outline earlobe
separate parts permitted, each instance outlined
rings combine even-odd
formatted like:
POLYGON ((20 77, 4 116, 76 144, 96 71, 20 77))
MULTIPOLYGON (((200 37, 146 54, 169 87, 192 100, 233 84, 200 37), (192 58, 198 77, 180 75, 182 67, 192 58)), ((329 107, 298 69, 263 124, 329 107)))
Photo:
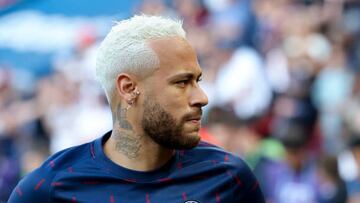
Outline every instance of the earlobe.
POLYGON ((128 101, 129 106, 130 105, 134 104, 137 98, 140 94, 141 93, 137 90, 135 90, 131 93, 131 97, 128 101))
POLYGON ((140 93, 140 92, 136 90, 137 91, 133 91, 132 93, 132 97, 126 100, 126 101, 128 105, 125 109, 126 111, 130 109, 135 102, 137 98, 140 93))

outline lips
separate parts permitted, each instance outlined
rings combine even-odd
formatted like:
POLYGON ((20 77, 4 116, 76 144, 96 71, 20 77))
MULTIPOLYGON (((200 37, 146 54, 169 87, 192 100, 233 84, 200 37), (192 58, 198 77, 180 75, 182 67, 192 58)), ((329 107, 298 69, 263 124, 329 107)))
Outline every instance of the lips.
POLYGON ((193 124, 200 125, 201 124, 201 120, 199 119, 194 119, 186 121, 193 124))
POLYGON ((201 120, 202 112, 201 110, 190 114, 187 114, 184 118, 185 122, 190 123, 199 127, 201 124, 201 120))
POLYGON ((199 122, 201 119, 202 114, 202 110, 200 108, 200 110, 194 113, 189 114, 185 115, 185 121, 192 121, 196 122, 195 121, 199 122))

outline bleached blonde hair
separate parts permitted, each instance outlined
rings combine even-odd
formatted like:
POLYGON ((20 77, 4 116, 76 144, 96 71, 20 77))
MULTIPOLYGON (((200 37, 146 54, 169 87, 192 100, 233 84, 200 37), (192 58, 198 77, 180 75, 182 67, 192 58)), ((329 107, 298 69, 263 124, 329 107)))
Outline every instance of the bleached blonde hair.
POLYGON ((173 20, 168 18, 157 16, 136 15, 129 19, 121 21, 114 25, 101 44, 98 50, 96 62, 96 77, 97 79, 104 89, 107 97, 110 103, 111 95, 115 88, 115 84, 117 75, 123 72, 135 73, 135 74, 143 72, 150 69, 156 69, 159 65, 159 59, 155 52, 149 47, 148 42, 154 39, 170 37, 180 37, 185 38, 186 33, 182 27, 182 22, 178 20, 173 20))

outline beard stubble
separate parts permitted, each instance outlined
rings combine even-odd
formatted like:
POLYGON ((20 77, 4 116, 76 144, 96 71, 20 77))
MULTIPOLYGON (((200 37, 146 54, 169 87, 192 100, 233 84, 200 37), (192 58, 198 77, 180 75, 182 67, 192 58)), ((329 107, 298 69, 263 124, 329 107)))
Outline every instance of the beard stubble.
POLYGON ((186 120, 184 118, 178 121, 158 103, 157 103, 155 99, 148 96, 145 98, 143 117, 141 123, 145 133, 147 135, 154 141, 160 145, 166 148, 171 149, 189 149, 193 148, 199 144, 200 140, 200 136, 196 135, 188 135, 184 132, 184 128, 186 120))

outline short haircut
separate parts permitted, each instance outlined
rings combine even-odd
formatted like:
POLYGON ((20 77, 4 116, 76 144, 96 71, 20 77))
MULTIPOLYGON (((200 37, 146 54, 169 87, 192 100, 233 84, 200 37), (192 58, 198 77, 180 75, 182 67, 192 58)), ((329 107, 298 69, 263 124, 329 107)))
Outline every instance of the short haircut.
POLYGON ((96 66, 96 78, 100 83, 104 89, 109 102, 111 101, 111 94, 114 90, 116 77, 123 72, 138 74, 150 69, 150 70, 159 67, 159 59, 155 52, 150 47, 148 43, 150 40, 169 37, 180 37, 185 38, 186 33, 182 27, 182 22, 178 20, 174 20, 158 16, 137 15, 129 19, 121 21, 114 25, 101 44, 97 53, 96 66))

